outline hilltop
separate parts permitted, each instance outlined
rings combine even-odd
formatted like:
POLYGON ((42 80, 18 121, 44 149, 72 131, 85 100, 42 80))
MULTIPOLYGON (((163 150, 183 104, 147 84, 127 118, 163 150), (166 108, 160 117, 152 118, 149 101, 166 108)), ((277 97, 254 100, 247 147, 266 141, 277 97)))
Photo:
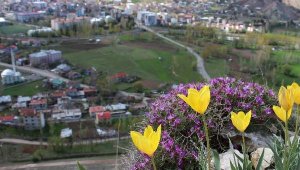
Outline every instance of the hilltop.
POLYGON ((296 0, 240 0, 235 3, 232 3, 229 7, 229 9, 233 9, 236 7, 240 7, 244 9, 246 8, 252 11, 255 11, 255 13, 261 15, 270 19, 279 20, 298 20, 300 17, 300 3, 296 0))

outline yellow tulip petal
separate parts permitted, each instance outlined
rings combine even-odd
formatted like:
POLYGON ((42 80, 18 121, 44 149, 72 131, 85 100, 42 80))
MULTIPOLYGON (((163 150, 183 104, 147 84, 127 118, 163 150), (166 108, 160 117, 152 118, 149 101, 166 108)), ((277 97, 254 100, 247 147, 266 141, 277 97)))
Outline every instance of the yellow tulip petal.
POLYGON ((211 98, 209 86, 204 86, 200 91, 201 99, 200 104, 201 102, 201 107, 199 108, 199 112, 202 114, 204 114, 206 111, 210 102, 210 98, 211 98))
POLYGON ((142 144, 141 140, 142 134, 138 132, 134 131, 131 131, 130 134, 132 140, 135 146, 141 151, 141 144, 142 144))
POLYGON ((273 110, 278 118, 282 121, 285 122, 290 118, 292 111, 292 109, 288 110, 288 112, 286 112, 286 110, 282 107, 277 106, 273 106, 273 110))
POLYGON ((144 153, 151 157, 152 157, 154 153, 157 149, 160 141, 161 135, 161 125, 158 126, 156 133, 151 126, 147 126, 144 131, 144 135, 143 135, 140 133, 135 131, 131 131, 130 133, 132 140, 134 144, 140 152, 144 153))
POLYGON ((144 131, 144 136, 146 137, 150 136, 153 132, 153 128, 152 127, 148 125, 146 129, 144 131))
POLYGON ((189 105, 190 105, 189 98, 182 94, 178 94, 177 96, 183 100, 189 105))
POLYGON ((250 123, 252 112, 250 111, 246 114, 243 112, 241 111, 236 114, 235 112, 231 112, 231 117, 232 123, 240 132, 244 132, 249 125, 250 123))

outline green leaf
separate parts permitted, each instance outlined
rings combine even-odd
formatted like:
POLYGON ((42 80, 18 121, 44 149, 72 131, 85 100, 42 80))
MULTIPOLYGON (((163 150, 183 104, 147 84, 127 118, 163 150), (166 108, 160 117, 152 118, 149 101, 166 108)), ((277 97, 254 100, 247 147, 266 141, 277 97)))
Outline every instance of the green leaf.
POLYGON ((77 163, 78 170, 86 170, 85 167, 80 164, 78 160, 77 163))
POLYGON ((230 162, 231 170, 237 170, 237 168, 233 165, 231 161, 230 162))
POLYGON ((215 150, 213 150, 213 156, 214 162, 215 170, 221 170, 220 166, 220 162, 219 153, 215 150))
MULTIPOLYGON (((236 156, 237 157, 239 161, 243 162, 242 156, 241 158, 238 154, 237 155, 234 151, 234 156, 236 156)), ((245 158, 244 157, 244 159, 245 159, 245 158)))
POLYGON ((271 144, 267 143, 267 144, 274 154, 274 158, 276 169, 282 170, 283 168, 282 158, 280 157, 277 151, 271 144))
POLYGON ((255 169, 258 170, 262 170, 262 166, 261 168, 264 156, 264 153, 265 149, 263 149, 263 151, 260 157, 257 165, 255 169))

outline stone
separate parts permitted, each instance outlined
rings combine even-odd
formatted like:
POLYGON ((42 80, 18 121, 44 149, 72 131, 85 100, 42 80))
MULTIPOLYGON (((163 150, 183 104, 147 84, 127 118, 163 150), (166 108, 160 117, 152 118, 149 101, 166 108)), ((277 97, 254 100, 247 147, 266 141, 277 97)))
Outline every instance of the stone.
POLYGON ((238 158, 234 155, 236 154, 243 159, 243 154, 241 153, 237 150, 236 150, 231 149, 226 152, 219 155, 220 157, 220 165, 221 170, 231 170, 230 162, 232 162, 232 164, 235 164, 235 161, 238 161, 239 164, 242 165, 242 162, 238 160, 238 158))
POLYGON ((274 154, 270 148, 258 148, 257 150, 251 153, 251 161, 254 167, 256 167, 260 158, 260 156, 262 155, 263 149, 264 151, 264 156, 262 164, 262 167, 260 168, 264 169, 268 168, 273 162, 274 164, 274 154))

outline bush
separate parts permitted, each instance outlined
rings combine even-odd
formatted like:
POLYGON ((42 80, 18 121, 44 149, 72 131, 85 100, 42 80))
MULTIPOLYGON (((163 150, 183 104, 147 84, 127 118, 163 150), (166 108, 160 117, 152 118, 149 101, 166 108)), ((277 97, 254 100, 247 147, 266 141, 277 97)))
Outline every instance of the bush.
MULTIPOLYGON (((205 142, 205 135, 200 116, 193 111, 185 102, 177 97, 177 94, 186 94, 188 88, 196 88, 199 90, 205 83, 198 83, 196 84, 182 84, 168 93, 160 97, 150 105, 150 113, 147 113, 146 124, 154 125, 156 128, 160 123, 162 126, 162 135, 160 147, 156 154, 156 165, 161 169, 199 169, 199 164, 198 160, 199 152, 198 148, 201 148, 201 143, 205 142)), ((276 103, 276 98, 273 91, 256 83, 246 82, 232 78, 217 78, 211 80, 208 84, 211 90, 211 99, 209 107, 206 113, 207 120, 210 131, 210 135, 212 147, 221 151, 226 150, 229 146, 221 146, 220 142, 224 145, 224 138, 233 127, 230 121, 230 112, 246 111, 252 110, 252 121, 249 131, 251 131, 251 126, 255 124, 260 124, 260 126, 270 119, 275 121, 275 116, 271 108, 276 103)), ((134 169, 147 169, 148 166, 151 167, 150 160, 147 156, 139 154, 136 160, 138 160, 134 165, 134 169)))

